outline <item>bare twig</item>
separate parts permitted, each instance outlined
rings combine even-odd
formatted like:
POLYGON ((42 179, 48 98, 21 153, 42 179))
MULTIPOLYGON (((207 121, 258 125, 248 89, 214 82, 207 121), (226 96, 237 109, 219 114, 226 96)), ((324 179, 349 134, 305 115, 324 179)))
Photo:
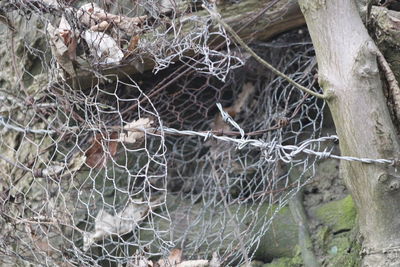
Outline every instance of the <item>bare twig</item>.
MULTIPOLYGON (((289 206, 292 216, 294 220, 298 225, 299 231, 299 244, 302 256, 303 261, 306 266, 314 267, 318 267, 320 266, 316 257, 314 253, 313 248, 312 242, 308 226, 308 222, 306 213, 303 204, 302 196, 303 196, 302 189, 296 193, 296 194, 289 202, 289 206)), ((292 180, 297 180, 297 177, 294 179, 292 180)))
POLYGON ((8 17, 6 13, 2 10, 0 10, 0 22, 4 23, 8 28, 11 32, 16 32, 16 30, 14 26, 8 17))
POLYGON ((0 159, 8 163, 13 166, 21 169, 27 171, 31 171, 30 169, 19 163, 14 162, 11 160, 0 154, 0 159))
POLYGON ((376 53, 377 57, 377 60, 382 69, 384 75, 387 81, 389 88, 389 94, 391 95, 393 102, 395 115, 398 120, 400 119, 400 89, 398 83, 394 74, 390 67, 389 63, 387 61, 381 51, 377 49, 376 53))

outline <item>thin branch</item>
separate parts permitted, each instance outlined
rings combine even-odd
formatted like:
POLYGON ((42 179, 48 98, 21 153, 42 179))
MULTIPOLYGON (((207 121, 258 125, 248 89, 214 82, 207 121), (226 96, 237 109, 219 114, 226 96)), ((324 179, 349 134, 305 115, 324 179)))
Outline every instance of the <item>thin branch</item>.
POLYGON ((4 11, 0 9, 0 22, 6 25, 10 31, 15 33, 16 31, 16 30, 13 24, 7 15, 4 11))
POLYGON ((28 168, 19 163, 14 162, 6 157, 0 154, 0 159, 6 162, 15 167, 22 169, 22 170, 30 172, 31 170, 28 168))
POLYGON ((218 23, 225 28, 226 31, 230 33, 235 41, 239 44, 249 53, 261 64, 269 69, 275 74, 281 77, 287 81, 292 85, 300 90, 318 98, 322 99, 326 99, 326 96, 324 94, 320 94, 313 91, 299 84, 283 73, 278 70, 270 64, 255 53, 238 35, 232 28, 219 17, 219 14, 203 5, 203 8, 207 10, 218 23))
MULTIPOLYGON (((289 202, 289 206, 292 216, 294 220, 298 225, 299 232, 298 237, 299 235, 299 244, 303 261, 305 266, 314 267, 318 267, 320 266, 313 250, 313 246, 312 241, 309 230, 307 216, 303 204, 302 198, 303 194, 302 190, 299 190, 295 195, 289 202)), ((298 179, 297 178, 292 180, 298 179)))
POLYGON ((384 75, 387 81, 389 88, 388 87, 390 96, 391 95, 393 102, 395 115, 398 120, 400 120, 400 89, 398 83, 394 74, 390 67, 389 63, 387 61, 381 51, 377 49, 376 51, 377 59, 378 62, 382 69, 384 75))

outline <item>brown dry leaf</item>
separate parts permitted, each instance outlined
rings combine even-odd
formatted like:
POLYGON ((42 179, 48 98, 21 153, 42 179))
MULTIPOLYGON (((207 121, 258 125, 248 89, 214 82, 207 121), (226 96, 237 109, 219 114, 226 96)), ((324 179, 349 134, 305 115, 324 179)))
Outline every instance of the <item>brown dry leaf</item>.
POLYGON ((148 118, 141 118, 137 120, 136 120, 125 125, 123 129, 127 131, 127 133, 121 133, 119 139, 121 142, 133 144, 136 143, 143 141, 143 140, 145 136, 145 129, 149 128, 154 122, 152 119, 148 118))
POLYGON ((123 235, 135 230, 139 223, 145 219, 150 209, 151 204, 144 202, 140 200, 132 200, 135 202, 130 202, 126 207, 115 215, 114 216, 110 214, 103 210, 100 210, 95 220, 95 227, 94 232, 88 232, 84 233, 84 243, 83 247, 84 251, 87 251, 93 243, 105 237, 112 235, 123 235))
POLYGON ((114 157, 116 155, 118 148, 118 140, 119 134, 116 132, 112 132, 110 136, 110 141, 108 143, 108 149, 111 157, 114 157))
POLYGON ((69 75, 74 76, 75 76, 75 70, 72 62, 70 58, 70 52, 67 45, 64 43, 64 39, 61 35, 59 29, 54 28, 51 24, 48 24, 47 29, 47 31, 50 37, 50 45, 52 53, 60 67, 66 71, 69 75))
POLYGON ((171 250, 170 254, 167 259, 161 259, 157 262, 160 267, 175 266, 180 263, 181 263, 182 259, 182 250, 176 248, 171 250))
MULTIPOLYGON (((128 58, 129 57, 133 54, 133 52, 137 47, 140 39, 139 35, 135 35, 131 37, 129 44, 127 48, 127 52, 125 54, 124 59, 128 58)), ((140 72, 140 64, 139 66, 135 66, 140 72)), ((135 62, 136 64, 139 62, 135 62)))
POLYGON ((96 134, 92 140, 92 144, 89 149, 85 152, 86 160, 86 164, 91 168, 101 168, 105 166, 107 161, 107 155, 110 155, 111 157, 115 156, 118 148, 118 132, 114 132, 110 134, 109 140, 104 140, 101 133, 96 134), (106 151, 103 150, 107 147, 106 151))
POLYGON ((140 39, 139 35, 135 35, 131 37, 130 42, 128 47, 128 51, 134 51, 137 47, 140 39))
MULTIPOLYGON (((239 113, 240 113, 245 105, 248 101, 249 97, 253 94, 255 89, 254 85, 250 83, 245 83, 247 84, 244 84, 241 92, 237 97, 236 101, 234 102, 232 106, 224 108, 225 113, 226 112, 233 118, 239 113)), ((230 125, 223 121, 221 114, 218 113, 214 121, 212 128, 212 130, 222 132, 231 130, 230 129, 230 125)))
POLYGON ((82 6, 77 12, 77 19, 87 27, 92 27, 104 21, 108 22, 127 34, 127 35, 132 36, 136 34, 141 31, 140 25, 147 19, 147 16, 133 17, 129 17, 118 15, 112 14, 107 12, 95 4, 89 3, 82 6))
POLYGON ((75 155, 67 165, 63 162, 61 162, 53 161, 47 164, 45 168, 36 170, 35 172, 35 176, 38 177, 63 177, 81 169, 86 160, 86 156, 82 153, 79 153, 75 155))
MULTIPOLYGON (((247 83, 243 85, 242 90, 236 99, 232 106, 224 108, 225 113, 226 111, 233 119, 239 113, 240 113, 250 97, 254 92, 255 88, 253 84, 247 83)), ((229 149, 229 145, 215 142, 215 140, 209 140, 206 144, 210 146, 210 156, 215 160, 217 160, 223 152, 229 149)), ((231 125, 223 120, 222 116, 219 112, 215 118, 212 124, 212 130, 221 133, 219 134, 224 134, 224 132, 229 132, 231 129, 231 125)))
POLYGON ((68 22, 64 15, 61 18, 58 28, 59 33, 64 42, 64 43, 68 48, 68 54, 70 59, 72 60, 76 60, 77 39, 74 32, 73 32, 72 28, 68 22))
POLYGON ((103 21, 91 27, 90 30, 95 31, 105 31, 109 29, 110 25, 111 24, 106 21, 103 21))
POLYGON ((102 138, 101 134, 96 134, 93 140, 91 147, 85 152, 86 160, 86 164, 91 168, 100 168, 104 167, 105 163, 105 157, 103 147, 101 142, 102 138))
POLYGON ((64 42, 64 43, 67 47, 69 59, 75 62, 76 58, 77 41, 72 31, 68 30, 62 30, 64 31, 60 32, 60 36, 63 38, 64 42))

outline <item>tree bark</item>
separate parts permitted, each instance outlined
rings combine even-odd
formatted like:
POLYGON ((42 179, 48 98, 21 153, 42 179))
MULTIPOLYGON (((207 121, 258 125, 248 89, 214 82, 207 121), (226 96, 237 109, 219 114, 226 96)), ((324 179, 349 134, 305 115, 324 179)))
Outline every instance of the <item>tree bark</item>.
MULTIPOLYGON (((340 142, 341 155, 376 159, 383 158, 398 158, 399 142, 391 119, 383 92, 376 59, 377 48, 372 40, 363 24, 354 1, 344 0, 327 1, 317 0, 299 0, 300 5, 308 26, 316 52, 319 69, 319 83, 329 97, 327 101, 332 114, 340 142)), ((368 164, 351 161, 343 161, 341 165, 342 175, 353 197, 358 211, 360 231, 363 238, 363 266, 400 266, 399 250, 400 238, 400 180, 395 167, 377 164, 368 164)))

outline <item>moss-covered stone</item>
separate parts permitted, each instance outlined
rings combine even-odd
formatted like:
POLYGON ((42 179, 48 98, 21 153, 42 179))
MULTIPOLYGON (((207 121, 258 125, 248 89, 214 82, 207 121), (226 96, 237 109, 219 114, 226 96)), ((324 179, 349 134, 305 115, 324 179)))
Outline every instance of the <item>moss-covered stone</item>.
POLYGON ((317 246, 325 250, 327 242, 328 242, 330 236, 330 232, 328 227, 326 226, 322 226, 318 231, 315 236, 316 236, 316 240, 315 241, 317 246))
POLYGON ((355 242, 353 233, 354 231, 356 216, 356 211, 351 196, 348 196, 342 199, 325 204, 317 208, 314 213, 315 217, 319 219, 323 224, 316 235, 316 245, 321 248, 324 255, 324 266, 333 266, 354 267, 360 265, 360 258, 359 253, 360 249, 359 245, 355 242))
MULTIPOLYGON (((261 261, 252 261, 250 265, 252 267, 263 267, 264 263, 261 261)), ((241 267, 247 267, 247 266, 246 264, 242 264, 241 267)))
POLYGON ((351 196, 349 196, 337 201, 333 201, 319 207, 315 210, 315 215, 317 219, 318 219, 331 229, 333 233, 339 232, 344 230, 348 230, 352 229, 355 225, 356 214, 356 210, 351 196))
POLYGON ((290 257, 294 256, 295 248, 298 243, 298 225, 294 220, 288 207, 283 207, 278 213, 273 215, 274 217, 273 221, 266 235, 263 236, 260 243, 255 255, 255 259, 270 261, 274 258, 281 257, 290 257))
POLYGON ((341 235, 334 236, 326 246, 326 251, 327 257, 325 261, 327 266, 334 266, 353 267, 360 266, 360 255, 359 257, 360 246, 353 240, 349 232, 341 235))
POLYGON ((274 259, 271 263, 268 263, 261 266, 264 267, 299 267, 303 266, 303 260, 302 260, 299 248, 297 247, 295 251, 296 251, 296 253, 294 257, 286 257, 278 258, 274 259))

